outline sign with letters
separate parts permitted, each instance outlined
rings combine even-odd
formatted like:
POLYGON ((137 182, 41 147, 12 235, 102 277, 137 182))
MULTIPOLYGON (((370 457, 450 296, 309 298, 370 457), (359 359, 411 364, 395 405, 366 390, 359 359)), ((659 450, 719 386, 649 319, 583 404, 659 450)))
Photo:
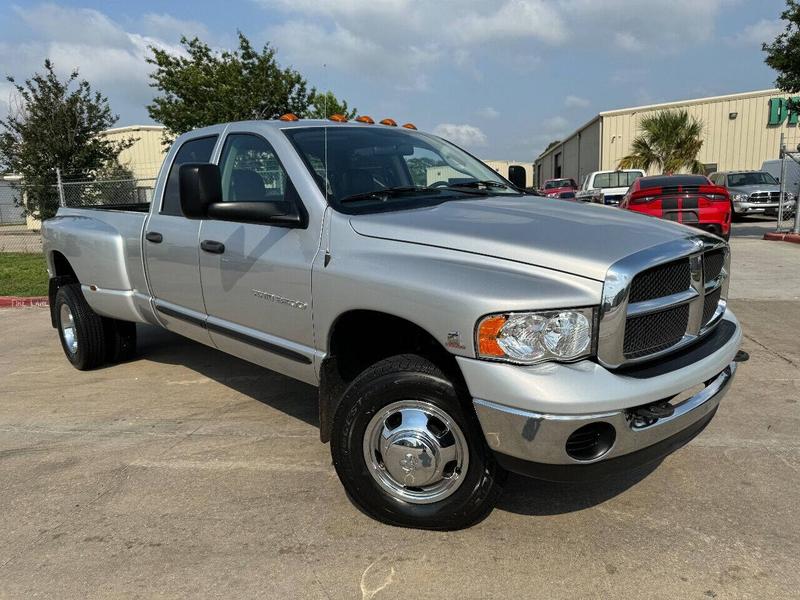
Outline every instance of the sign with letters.
POLYGON ((797 125, 800 117, 800 97, 793 97, 791 98, 771 98, 769 101, 769 113, 768 126, 779 126, 788 120, 788 125, 797 125))

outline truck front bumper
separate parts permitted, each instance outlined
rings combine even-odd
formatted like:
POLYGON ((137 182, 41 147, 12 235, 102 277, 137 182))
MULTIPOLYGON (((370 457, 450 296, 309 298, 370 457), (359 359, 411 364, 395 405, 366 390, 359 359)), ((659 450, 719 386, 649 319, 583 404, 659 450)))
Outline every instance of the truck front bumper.
POLYGON ((524 367, 459 358, 459 363, 473 397, 473 403, 488 444, 502 465, 513 471, 540 478, 558 481, 594 479, 659 460, 689 441, 707 425, 730 386, 736 371, 735 357, 741 340, 741 330, 733 314, 728 311, 716 330, 695 346, 657 364, 627 371, 609 371, 595 363, 587 361, 570 365, 553 363, 524 367), (668 401, 674 410, 672 415, 656 419, 641 419, 640 407, 668 401))

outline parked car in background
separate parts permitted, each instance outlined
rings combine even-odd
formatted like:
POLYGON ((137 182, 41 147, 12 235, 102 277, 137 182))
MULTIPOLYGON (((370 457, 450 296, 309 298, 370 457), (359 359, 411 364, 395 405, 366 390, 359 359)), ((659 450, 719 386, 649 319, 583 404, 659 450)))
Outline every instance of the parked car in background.
POLYGON ((575 196, 578 200, 609 205, 618 205, 621 199, 635 180, 645 175, 644 170, 630 169, 631 170, 599 171, 589 173, 584 180, 580 190, 575 196))
POLYGON ((554 179, 546 180, 540 191, 544 195, 548 197, 558 198, 562 192, 575 192, 578 188, 578 187, 574 179, 568 178, 560 178, 554 179))
POLYGON ((714 184, 704 175, 662 175, 638 178, 631 186, 620 203, 621 208, 692 226, 717 235, 727 240, 730 235, 731 210, 729 194, 725 188, 714 184))
MULTIPOLYGON (((726 188, 731 198, 732 216, 735 217, 753 214, 759 214, 776 215, 778 211, 780 192, 780 184, 777 178, 767 171, 730 171, 728 172, 717 172, 710 175, 710 180, 716 185, 726 188)), ((787 214, 793 212, 796 202, 796 193, 786 191, 784 201, 784 210, 787 214)), ((780 174, 780 165, 778 164, 778 171, 780 174)))

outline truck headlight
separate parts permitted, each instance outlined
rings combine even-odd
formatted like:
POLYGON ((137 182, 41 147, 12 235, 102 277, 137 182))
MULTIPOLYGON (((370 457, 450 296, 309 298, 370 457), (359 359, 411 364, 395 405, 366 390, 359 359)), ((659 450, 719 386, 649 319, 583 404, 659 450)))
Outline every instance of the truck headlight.
POLYGON ((478 357, 482 358, 528 364, 551 360, 560 361, 571 361, 591 354, 592 338, 593 308, 577 309, 497 314, 484 317, 478 324, 476 344, 478 357))
POLYGON ((736 202, 743 202, 748 200, 748 195, 746 194, 738 193, 733 195, 733 200, 736 202))

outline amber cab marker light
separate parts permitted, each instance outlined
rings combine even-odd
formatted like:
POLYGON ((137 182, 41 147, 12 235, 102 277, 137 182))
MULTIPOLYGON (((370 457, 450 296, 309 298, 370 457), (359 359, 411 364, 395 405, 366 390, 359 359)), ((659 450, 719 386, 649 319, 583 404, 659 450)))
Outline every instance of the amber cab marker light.
POLYGON ((361 115, 363 116, 359 116, 354 120, 357 122, 369 124, 374 124, 374 120, 370 117, 366 115, 361 115))
POLYGON ((505 353, 499 345, 497 341, 497 336, 508 319, 504 314, 485 318, 480 324, 478 334, 478 351, 480 356, 500 357, 504 357, 505 353))
POLYGON ((329 120, 336 122, 346 122, 348 121, 347 117, 341 114, 334 114, 329 117, 329 120))
POLYGON ((406 123, 401 127, 412 130, 417 130, 417 127, 412 123, 406 123))
POLYGON ((382 120, 381 119, 380 124, 388 126, 397 126, 397 125, 396 121, 390 118, 386 118, 382 120))
POLYGON ((298 121, 299 119, 297 116, 291 113, 286 113, 279 117, 280 122, 281 121, 298 121))

